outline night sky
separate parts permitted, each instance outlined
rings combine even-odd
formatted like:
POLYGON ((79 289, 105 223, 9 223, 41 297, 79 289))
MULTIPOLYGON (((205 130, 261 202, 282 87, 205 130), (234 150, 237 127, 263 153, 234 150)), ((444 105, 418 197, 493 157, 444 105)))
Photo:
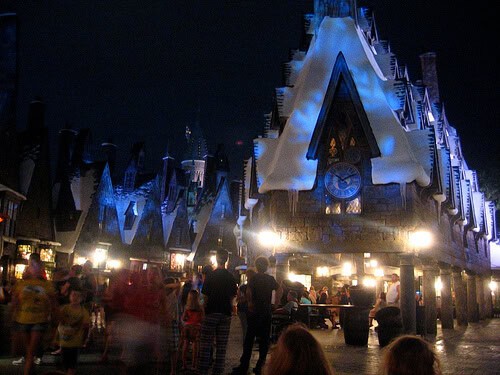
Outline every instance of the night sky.
MULTIPOLYGON (((40 95, 46 103, 46 122, 52 132, 51 141, 56 142, 57 131, 69 122, 74 129, 92 128, 94 143, 99 144, 111 137, 119 147, 119 160, 122 166, 134 141, 145 140, 150 169, 158 169, 168 142, 175 157, 181 158, 185 126, 195 122, 199 111, 199 123, 212 149, 222 141, 231 156, 234 175, 240 173, 242 157, 250 154, 252 139, 262 132, 264 121, 263 114, 271 110, 274 87, 282 86, 281 64, 288 60, 289 50, 299 47, 302 14, 312 10, 312 1, 242 0, 191 1, 187 0, 88 0, 84 1, 24 0, 14 5, 18 14, 18 128, 25 128, 29 101, 40 95)), ((466 159, 470 167, 478 169, 499 164, 499 140, 498 81, 494 13, 486 4, 463 7, 452 1, 373 0, 380 37, 388 40, 401 61, 409 65, 411 80, 420 79, 418 54, 432 50, 437 52, 440 90, 450 122, 459 129, 466 159)))

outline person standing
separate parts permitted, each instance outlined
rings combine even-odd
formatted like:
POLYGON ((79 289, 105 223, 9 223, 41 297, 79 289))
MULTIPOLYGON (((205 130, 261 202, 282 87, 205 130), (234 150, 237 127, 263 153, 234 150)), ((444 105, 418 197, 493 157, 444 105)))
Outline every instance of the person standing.
POLYGON ((44 277, 45 272, 43 264, 38 254, 31 254, 24 278, 16 283, 13 291, 12 302, 12 307, 15 330, 20 334, 25 334, 26 352, 23 360, 19 360, 12 364, 22 364, 24 361, 24 375, 30 374, 34 363, 34 357, 38 350, 44 334, 48 328, 50 319, 56 315, 56 301, 55 290, 51 282, 44 277))
POLYGON ((389 286, 386 297, 388 307, 389 306, 399 306, 400 292, 400 284, 399 277, 396 273, 392 273, 391 278, 392 284, 389 286))
POLYGON ((234 277, 226 270, 225 265, 228 260, 228 252, 223 249, 218 249, 216 254, 217 268, 207 276, 203 286, 202 292, 204 296, 205 318, 202 324, 200 346, 199 369, 200 374, 204 375, 208 373, 210 358, 211 347, 215 336, 216 351, 213 374, 223 374, 224 370, 226 351, 230 329, 232 310, 232 303, 237 293, 237 286, 234 277))
POLYGON ((86 336, 86 332, 89 328, 90 318, 88 311, 81 305, 82 299, 82 291, 78 289, 72 289, 69 296, 70 303, 61 307, 60 312, 60 321, 58 326, 59 342, 62 352, 63 363, 68 375, 75 375, 78 360, 79 350, 82 346, 86 336))
POLYGON ((244 339, 243 353, 240 359, 240 365, 233 369, 233 374, 246 374, 248 369, 255 337, 259 338, 259 358, 254 371, 255 374, 260 374, 265 363, 269 347, 271 325, 272 309, 271 301, 272 297, 272 292, 276 290, 276 301, 280 298, 279 294, 281 289, 275 278, 265 273, 269 266, 268 258, 260 257, 255 260, 255 266, 258 272, 249 280, 246 292, 248 305, 247 318, 247 332, 244 339))

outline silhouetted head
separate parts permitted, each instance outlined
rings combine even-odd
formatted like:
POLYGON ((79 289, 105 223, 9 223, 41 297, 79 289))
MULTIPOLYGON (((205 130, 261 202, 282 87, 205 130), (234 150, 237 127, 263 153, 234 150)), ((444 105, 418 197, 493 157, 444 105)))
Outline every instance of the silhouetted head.
POLYGON ((383 362, 383 375, 441 375, 439 359, 428 342, 417 336, 406 335, 398 338, 391 343, 386 347, 383 362))

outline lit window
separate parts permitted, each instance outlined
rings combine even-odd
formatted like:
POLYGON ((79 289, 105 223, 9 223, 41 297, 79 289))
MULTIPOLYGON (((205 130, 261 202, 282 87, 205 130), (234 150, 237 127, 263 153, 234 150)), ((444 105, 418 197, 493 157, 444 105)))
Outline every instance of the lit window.
POLYGON ((349 214, 360 214, 361 212, 361 201, 359 197, 358 197, 353 200, 346 203, 346 213, 349 214))
POLYGON ((27 245, 21 244, 22 245, 18 245, 18 251, 19 257, 23 259, 28 260, 31 253, 33 252, 32 247, 31 245, 27 245))
POLYGON ((331 204, 327 205, 325 210, 325 214, 329 215, 336 214, 334 215, 341 214, 341 203, 339 202, 332 202, 331 204))

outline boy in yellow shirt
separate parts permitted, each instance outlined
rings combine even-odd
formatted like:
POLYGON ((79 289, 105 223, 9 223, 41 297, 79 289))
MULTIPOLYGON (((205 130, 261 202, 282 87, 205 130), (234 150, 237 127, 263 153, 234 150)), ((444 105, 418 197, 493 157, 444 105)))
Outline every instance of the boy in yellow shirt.
POLYGON ((68 375, 72 375, 76 374, 76 368, 78 357, 79 349, 83 346, 84 340, 87 336, 90 320, 88 311, 81 305, 82 299, 82 291, 77 289, 72 289, 69 297, 70 303, 60 308, 60 319, 58 329, 59 340, 62 353, 63 364, 66 370, 68 375))

